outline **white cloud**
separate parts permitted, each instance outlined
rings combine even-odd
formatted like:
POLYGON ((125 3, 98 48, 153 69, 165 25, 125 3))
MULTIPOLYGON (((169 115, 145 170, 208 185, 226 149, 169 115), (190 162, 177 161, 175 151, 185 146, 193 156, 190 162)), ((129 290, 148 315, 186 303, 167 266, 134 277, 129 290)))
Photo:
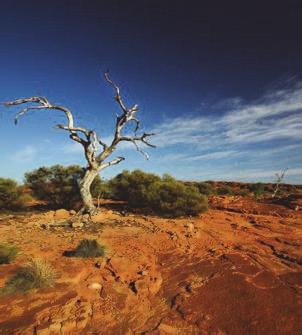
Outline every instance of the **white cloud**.
POLYGON ((12 155, 11 158, 13 160, 17 162, 29 162, 33 160, 36 156, 37 152, 37 150, 34 146, 30 145, 28 145, 23 148, 24 149, 19 150, 12 155))
POLYGON ((200 155, 189 157, 191 158, 186 158, 188 159, 197 161, 201 160, 214 159, 220 159, 224 158, 233 157, 239 154, 241 154, 240 153, 234 150, 230 150, 228 151, 218 151, 200 155))
MULTIPOLYGON (((268 178, 273 182, 275 181, 276 177, 276 173, 281 173, 277 169, 273 170, 252 169, 248 169, 239 172, 235 179, 240 180, 256 180, 259 178, 268 178)), ((292 176, 298 176, 302 175, 302 168, 294 168, 286 171, 284 182, 286 182, 287 177, 292 176)), ((234 174, 232 173, 226 173, 221 175, 222 180, 223 179, 233 179, 234 181, 234 174)))
MULTIPOLYGON (((157 135, 154 139, 159 146, 164 147, 176 144, 184 144, 201 145, 205 148, 209 148, 221 145, 230 144, 244 144, 264 142, 279 139, 287 139, 302 140, 302 83, 296 83, 289 88, 281 90, 276 90, 251 103, 244 104, 241 99, 237 98, 225 101, 226 112, 221 116, 214 116, 216 115, 193 117, 188 116, 165 120, 163 123, 153 129, 157 135)), ((216 105, 223 106, 223 100, 216 105)))
POLYGON ((170 161, 171 171, 176 171, 182 179, 184 171, 187 178, 230 180, 261 180, 273 181, 275 173, 289 166, 288 181, 301 183, 302 171, 300 167, 302 163, 299 152, 302 148, 302 83, 296 83, 292 81, 289 87, 282 89, 276 89, 258 99, 248 103, 239 98, 229 99, 216 103, 214 107, 209 108, 206 115, 202 115, 205 105, 199 110, 200 116, 187 115, 171 119, 167 119, 152 129, 156 134, 152 140, 161 150, 161 152, 169 151, 168 155, 162 155, 165 159, 165 168, 170 161), (178 161, 176 167, 174 161, 178 161))

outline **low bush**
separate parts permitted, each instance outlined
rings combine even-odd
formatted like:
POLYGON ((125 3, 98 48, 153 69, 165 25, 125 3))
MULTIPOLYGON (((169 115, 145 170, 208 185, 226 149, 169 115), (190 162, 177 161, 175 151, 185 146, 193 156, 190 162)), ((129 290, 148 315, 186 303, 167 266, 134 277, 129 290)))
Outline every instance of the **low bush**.
POLYGON ((220 195, 234 195, 233 189, 229 186, 227 185, 223 186, 222 186, 217 189, 217 194, 220 195))
POLYGON ((111 190, 112 188, 113 197, 118 200, 123 200, 127 201, 130 206, 137 207, 145 207, 149 205, 150 199, 149 189, 151 185, 161 180, 161 178, 156 175, 149 173, 145 173, 139 170, 134 170, 132 173, 126 170, 111 179, 109 183, 111 190))
MULTIPOLYGON (((65 167, 60 165, 56 165, 49 167, 42 167, 25 174, 25 182, 30 188, 37 199, 46 201, 51 208, 65 208, 70 209, 75 207, 75 205, 81 201, 78 184, 78 182, 82 177, 85 171, 80 166, 74 165, 65 167)), ((91 192, 95 197, 100 190, 101 184, 100 176, 93 181, 91 188, 91 192)))
POLYGON ((114 196, 117 199, 127 201, 130 206, 136 208, 141 208, 146 211, 150 211, 156 214, 171 217, 175 217, 187 215, 196 215, 207 210, 207 200, 206 196, 200 194, 199 190, 193 186, 187 186, 183 183, 176 180, 172 177, 168 175, 164 175, 161 179, 159 176, 149 173, 145 173, 139 170, 132 171, 134 172, 125 171, 111 180, 110 184, 112 188, 114 196))
POLYGON ((215 194, 215 189, 208 183, 204 182, 200 182, 196 184, 197 187, 200 193, 207 196, 215 194))
POLYGON ((233 195, 239 196, 246 197, 250 194, 249 193, 247 190, 239 189, 241 190, 237 190, 233 192, 235 194, 233 195))
POLYGON ((37 289, 41 288, 50 287, 54 284, 56 276, 55 270, 48 263, 43 260, 34 258, 30 260, 28 264, 22 268, 18 270, 16 274, 10 279, 6 282, 5 286, 2 290, 2 294, 6 294, 18 292, 25 292, 29 290, 37 288, 37 289))
POLYGON ((17 182, 12 179, 6 178, 0 178, 0 209, 12 210, 23 209, 24 209, 27 203, 31 201, 31 198, 29 194, 24 193, 23 188, 17 184, 17 182))
POLYGON ((8 264, 12 262, 16 257, 18 253, 18 249, 16 246, 9 244, 2 244, 1 242, 0 247, 0 264, 8 264))
POLYGON ((265 191, 265 185, 261 183, 255 183, 250 186, 250 189, 253 193, 255 198, 257 199, 263 196, 263 195, 265 191))
POLYGON ((93 183, 92 192, 92 196, 96 199, 112 199, 113 197, 112 189, 110 185, 110 181, 100 180, 102 179, 97 179, 97 180, 94 185, 93 183))
POLYGON ((70 251, 66 251, 62 254, 67 257, 77 257, 86 258, 103 257, 105 254, 105 247, 101 245, 96 241, 98 240, 83 239, 74 250, 70 251))

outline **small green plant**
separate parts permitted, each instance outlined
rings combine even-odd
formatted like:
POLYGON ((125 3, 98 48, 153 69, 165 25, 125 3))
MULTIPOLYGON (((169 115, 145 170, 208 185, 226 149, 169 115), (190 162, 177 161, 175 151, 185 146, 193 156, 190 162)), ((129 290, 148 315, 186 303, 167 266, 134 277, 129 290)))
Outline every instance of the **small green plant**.
POLYGON ((249 192, 246 190, 236 190, 235 192, 234 190, 234 195, 239 196, 245 197, 249 195, 249 192))
POLYGON ((218 188, 217 193, 219 195, 234 195, 233 189, 230 186, 226 185, 224 186, 220 186, 222 187, 218 188))
POLYGON ((215 191, 213 187, 209 183, 205 182, 198 182, 200 183, 196 183, 198 184, 196 185, 200 193, 207 196, 212 195, 216 192, 215 191))
POLYGON ((263 196, 263 195, 265 191, 265 185, 261 183, 255 183, 257 184, 252 184, 250 188, 253 193, 255 198, 258 199, 263 196))
POLYGON ((0 244, 0 264, 8 264, 12 262, 16 257, 18 253, 18 249, 16 246, 9 244, 0 244))
POLYGON ((23 268, 19 269, 15 275, 7 281, 5 287, 1 290, 3 294, 7 294, 19 292, 25 292, 37 288, 41 288, 50 287, 54 284, 56 276, 55 270, 46 261, 36 258, 32 258, 23 268))
POLYGON ((32 199, 30 195, 24 192, 24 188, 22 186, 18 185, 18 183, 12 179, 4 178, 0 178, 0 209, 9 210, 23 210, 32 199))
POLYGON ((103 257, 105 254, 105 247, 101 245, 96 241, 98 240, 83 239, 74 250, 70 251, 66 251, 62 254, 67 257, 77 257, 86 258, 103 257))

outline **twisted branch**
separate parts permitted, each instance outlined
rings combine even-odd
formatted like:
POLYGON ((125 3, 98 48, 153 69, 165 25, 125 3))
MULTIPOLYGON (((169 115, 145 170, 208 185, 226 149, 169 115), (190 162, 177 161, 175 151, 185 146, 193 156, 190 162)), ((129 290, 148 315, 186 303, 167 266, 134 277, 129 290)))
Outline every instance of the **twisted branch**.
POLYGON ((136 104, 131 107, 132 108, 127 108, 122 98, 120 93, 120 89, 110 77, 108 71, 104 75, 106 81, 111 85, 112 85, 115 91, 115 99, 120 107, 122 111, 122 115, 117 115, 116 120, 116 126, 114 138, 109 148, 109 150, 113 148, 120 142, 125 141, 129 141, 133 143, 138 151, 144 155, 147 160, 149 158, 148 154, 143 151, 138 145, 137 142, 139 141, 150 147, 154 147, 156 146, 148 142, 147 138, 154 135, 153 133, 145 133, 140 136, 136 136, 137 132, 140 127, 140 123, 138 119, 137 119, 135 115, 138 111, 138 105, 136 104), (131 121, 135 123, 134 136, 132 137, 126 136, 122 136, 122 130, 127 123, 131 122, 131 121))
POLYGON ((13 101, 9 101, 4 103, 5 106, 13 106, 25 104, 30 104, 18 112, 15 117, 15 123, 16 125, 21 117, 31 110, 35 110, 48 109, 60 111, 65 114, 67 121, 67 125, 57 124, 56 128, 68 131, 70 139, 74 140, 82 145, 84 149, 85 157, 90 167, 97 169, 102 169, 119 163, 125 158, 119 157, 110 162, 103 164, 103 161, 112 154, 119 142, 125 141, 129 141, 133 143, 138 151, 144 155, 148 160, 149 156, 138 146, 138 142, 141 142, 146 145, 153 148, 156 146, 148 142, 148 137, 155 135, 152 133, 144 133, 140 136, 136 135, 140 127, 140 121, 136 118, 136 114, 138 111, 138 105, 134 105, 129 109, 124 102, 120 93, 120 89, 110 77, 108 71, 104 75, 105 80, 114 88, 115 94, 115 99, 122 111, 122 115, 117 115, 113 140, 109 146, 99 138, 96 132, 82 127, 75 126, 73 115, 69 109, 63 106, 51 104, 47 98, 38 96, 18 99, 13 101), (132 136, 122 136, 122 130, 128 122, 135 122, 134 135, 132 136), (100 145, 102 148, 101 153, 97 154, 99 150, 100 145))

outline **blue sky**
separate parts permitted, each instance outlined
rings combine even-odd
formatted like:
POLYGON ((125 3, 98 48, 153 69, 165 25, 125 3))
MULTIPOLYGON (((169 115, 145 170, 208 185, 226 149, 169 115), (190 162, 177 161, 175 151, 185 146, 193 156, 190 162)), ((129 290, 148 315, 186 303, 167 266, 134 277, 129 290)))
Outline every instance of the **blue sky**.
MULTIPOLYGON (((124 169, 140 169, 161 174, 168 172, 180 179, 207 180, 273 181, 275 173, 289 167, 285 182, 302 184, 302 83, 301 10, 295 1, 288 3, 286 8, 278 5, 261 5, 256 2, 248 8, 238 5, 216 8, 209 2, 188 1, 187 6, 176 1, 173 6, 157 1, 134 1, 127 6, 120 1, 33 1, 12 0, 0 3, 0 102, 35 95, 45 95, 51 102, 65 105, 73 111, 78 125, 94 129, 105 139, 110 140, 118 107, 113 100, 113 90, 102 80, 102 72, 109 68, 113 78, 120 85, 126 102, 130 105, 138 103, 140 109, 138 113, 144 130, 156 132, 153 141, 157 149, 146 148, 150 156, 149 162, 129 144, 122 146, 115 155, 125 155, 126 161, 102 173, 105 178, 112 176, 124 169)), ((0 107, 0 151, 1 155, 0 176, 16 178, 21 181, 25 172, 38 167, 56 164, 85 164, 80 145, 70 141, 65 132, 54 128, 55 124, 64 122, 64 117, 55 111, 29 112, 15 127, 13 120, 15 109, 0 107)))

